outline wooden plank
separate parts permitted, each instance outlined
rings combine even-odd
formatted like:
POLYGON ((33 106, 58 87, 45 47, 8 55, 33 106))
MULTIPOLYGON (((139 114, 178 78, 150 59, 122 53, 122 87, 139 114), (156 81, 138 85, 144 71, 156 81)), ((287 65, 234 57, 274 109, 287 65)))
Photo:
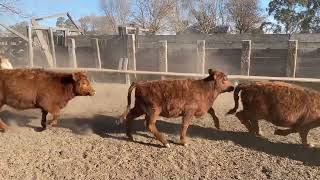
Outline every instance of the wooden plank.
MULTIPOLYGON (((123 58, 123 69, 124 71, 128 71, 128 68, 129 62, 128 58, 123 58)), ((128 74, 125 75, 126 84, 129 84, 127 85, 131 84, 130 81, 130 75, 128 74)))
POLYGON ((81 28, 76 24, 71 15, 67 12, 67 15, 68 17, 77 29, 81 31, 81 28))
POLYGON ((69 34, 69 30, 67 28, 64 32, 63 30, 64 34, 64 46, 67 47, 67 46, 68 42, 67 44, 69 34))
POLYGON ((27 37, 22 34, 7 26, 1 23, 0 24, 0 25, 9 31, 21 38, 28 42, 29 40, 27 37))
POLYGON ((123 70, 123 58, 120 58, 119 61, 118 66, 118 70, 123 70))
POLYGON ((91 38, 91 43, 93 50, 94 54, 94 58, 95 62, 97 68, 101 69, 101 63, 100 52, 98 40, 97 38, 93 38, 92 40, 91 38))
MULTIPOLYGON (((51 68, 53 65, 53 61, 52 54, 50 53, 48 44, 45 39, 43 34, 42 30, 36 30, 36 34, 40 43, 42 49, 45 55, 49 65, 51 68)), ((34 19, 31 20, 33 26, 39 26, 38 22, 34 19)))
POLYGON ((289 77, 295 77, 296 75, 296 69, 297 57, 298 41, 296 40, 289 40, 288 45, 288 51, 287 64, 286 75, 289 77))
POLYGON ((77 68, 76 52, 75 51, 76 47, 75 44, 75 40, 71 38, 69 38, 68 41, 68 47, 69 59, 69 63, 71 67, 76 68, 77 68))
MULTIPOLYGON (((76 68, 78 69, 70 68, 45 68, 48 70, 63 72, 85 71, 92 72, 103 72, 114 73, 131 74, 152 75, 168 76, 187 77, 191 77, 202 78, 208 76, 208 74, 204 74, 186 73, 163 72, 145 71, 119 70, 111 69, 107 69, 87 68, 76 68)), ((320 79, 312 78, 302 78, 282 77, 278 77, 260 76, 256 76, 236 75, 228 75, 228 78, 234 80, 270 80, 277 81, 275 80, 282 81, 303 82, 309 82, 320 83, 320 79)))
POLYGON ((241 61, 241 75, 245 75, 249 76, 250 74, 250 67, 251 51, 251 40, 243 40, 242 43, 241 61))
POLYGON ((32 35, 32 29, 30 25, 27 27, 28 41, 28 52, 29 60, 29 64, 32 68, 34 65, 34 57, 33 50, 32 35))
MULTIPOLYGON (((159 47, 158 51, 159 55, 159 71, 162 72, 168 72, 168 58, 167 45, 167 41, 165 40, 163 41, 159 41, 159 47)), ((161 76, 161 79, 165 79, 165 77, 163 76, 161 76)))
POLYGON ((56 14, 48 16, 36 18, 33 19, 36 21, 47 19, 59 17, 64 16, 68 13, 59 13, 57 14, 56 14))
POLYGON ((135 41, 135 35, 131 34, 130 34, 128 35, 127 36, 127 57, 129 61, 128 68, 131 70, 136 70, 136 58, 135 41))
MULTIPOLYGON (((64 28, 54 27, 49 27, 56 31, 62 31, 69 30, 71 32, 81 32, 79 30, 75 29, 64 28)), ((33 30, 49 30, 49 28, 47 27, 33 26, 33 28, 32 26, 33 30)))
POLYGON ((206 57, 205 52, 205 40, 197 40, 197 72, 202 73, 200 74, 205 74, 205 55, 206 57))
POLYGON ((49 28, 49 39, 51 47, 51 51, 53 60, 53 66, 55 67, 57 66, 56 59, 55 46, 53 33, 53 29, 51 28, 49 28))

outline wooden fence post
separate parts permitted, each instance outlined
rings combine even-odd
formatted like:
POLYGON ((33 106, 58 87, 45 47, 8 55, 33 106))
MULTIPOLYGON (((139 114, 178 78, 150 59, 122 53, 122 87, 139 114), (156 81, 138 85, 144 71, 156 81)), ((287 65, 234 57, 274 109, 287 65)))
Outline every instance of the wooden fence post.
POLYGON ((69 63, 71 64, 68 64, 72 67, 77 68, 76 52, 75 39, 71 38, 69 38, 67 42, 68 42, 68 47, 69 59, 69 63))
MULTIPOLYGON (((128 58, 124 58, 123 65, 123 70, 127 71, 128 69, 128 62, 129 64, 128 58)), ((128 74, 125 75, 126 83, 127 84, 129 85, 130 83, 130 75, 128 74)))
POLYGON ((34 59, 33 49, 32 34, 32 28, 30 24, 27 28, 28 38, 28 52, 30 67, 33 67, 34 66, 34 62, 33 59, 34 61, 33 57, 34 59))
POLYGON ((295 77, 296 75, 296 66, 297 60, 298 40, 289 40, 288 45, 288 54, 287 61, 286 76, 289 77, 295 77))
POLYGON ((245 75, 249 76, 250 74, 250 67, 251 51, 251 40, 243 40, 242 42, 241 59, 241 75, 245 75))
POLYGON ((120 36, 126 36, 128 34, 128 30, 127 27, 123 26, 118 26, 118 32, 120 36))
POLYGON ((201 74, 205 74, 205 40, 197 40, 197 72, 201 74))
MULTIPOLYGON (((159 41, 159 46, 158 50, 159 56, 159 71, 162 72, 168 72, 168 68, 167 55, 167 40, 162 40, 164 41, 159 41)), ((161 76, 161 79, 165 79, 165 76, 161 76)))
POLYGON ((67 40, 68 42, 69 30, 70 29, 67 29, 63 31, 64 35, 64 46, 67 47, 68 45, 66 44, 68 44, 67 40))
POLYGON ((123 58, 120 58, 119 61, 118 66, 118 70, 123 70, 124 69, 123 66, 123 58))
POLYGON ((53 67, 56 67, 57 65, 56 60, 55 47, 54 42, 53 31, 51 27, 49 29, 49 35, 50 41, 49 39, 51 47, 51 52, 53 60, 53 67))
POLYGON ((94 58, 96 66, 96 68, 102 69, 101 68, 101 63, 100 52, 98 40, 97 38, 93 38, 92 40, 91 38, 91 43, 94 53, 94 58))
POLYGON ((135 42, 136 48, 139 48, 139 36, 140 28, 138 27, 136 27, 135 32, 135 42))
MULTIPOLYGON (((136 61, 135 44, 135 36, 134 34, 131 34, 127 35, 127 57, 129 61, 128 67, 129 65, 128 69, 136 71, 136 61)), ((136 74, 133 75, 136 77, 136 74)))

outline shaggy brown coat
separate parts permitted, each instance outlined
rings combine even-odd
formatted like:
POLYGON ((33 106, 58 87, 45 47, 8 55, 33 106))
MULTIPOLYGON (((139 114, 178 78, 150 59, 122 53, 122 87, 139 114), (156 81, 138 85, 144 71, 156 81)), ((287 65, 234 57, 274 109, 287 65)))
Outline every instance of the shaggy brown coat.
MULTIPOLYGON (((11 70, 0 70, 0 107, 7 105, 14 108, 22 110, 27 109, 40 108, 42 111, 42 118, 41 125, 44 130, 46 127, 46 117, 49 111, 53 115, 53 119, 49 126, 57 125, 57 120, 59 116, 60 110, 66 106, 69 100, 73 99, 76 96, 94 96, 95 91, 91 86, 90 82, 87 77, 83 72, 69 73, 58 73, 46 71, 42 69, 15 69, 11 70)), ((5 130, 7 126, 5 123, 0 120, 0 129, 5 130)))
POLYGON ((204 79, 198 80, 165 80, 149 81, 134 83, 130 86, 128 93, 128 104, 126 112, 123 114, 122 119, 126 119, 127 136, 132 140, 132 135, 131 131, 133 119, 145 114, 145 125, 163 145, 169 147, 168 142, 158 130, 155 125, 158 116, 161 116, 169 118, 182 116, 181 136, 180 137, 182 144, 186 144, 185 136, 189 125, 193 117, 199 117, 208 112, 210 113, 214 120, 215 125, 219 130, 219 120, 216 116, 212 106, 215 100, 220 93, 232 91, 233 87, 226 75, 222 72, 209 70, 209 76, 204 79), (133 109, 130 109, 131 99, 131 93, 135 87, 136 88, 135 95, 135 105, 133 109))
POLYGON ((303 144, 308 145, 307 136, 310 129, 320 126, 320 93, 316 91, 291 84, 282 82, 254 82, 247 84, 240 84, 235 88, 234 95, 235 107, 226 114, 234 114, 235 112, 238 118, 247 128, 251 132, 255 133, 256 135, 260 135, 258 120, 264 119, 275 125, 283 127, 288 127, 291 129, 276 129, 274 133, 276 134, 285 136, 291 133, 299 132, 303 144), (236 113, 238 107, 239 93, 241 90, 241 98, 243 106, 243 110, 236 113))

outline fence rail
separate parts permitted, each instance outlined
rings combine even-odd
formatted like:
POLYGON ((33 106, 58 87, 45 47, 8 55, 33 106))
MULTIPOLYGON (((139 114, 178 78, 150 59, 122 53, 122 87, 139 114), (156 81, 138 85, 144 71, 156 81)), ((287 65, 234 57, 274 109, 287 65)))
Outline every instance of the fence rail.
MULTIPOLYGON (((101 72, 112 73, 129 74, 150 75, 168 76, 185 77, 196 77, 201 78, 207 76, 208 74, 187 73, 164 72, 144 71, 121 70, 109 69, 88 68, 87 68, 48 68, 48 70, 64 72, 84 71, 91 72, 101 72)), ((255 76, 235 75, 228 75, 228 78, 232 80, 267 80, 282 81, 301 82, 305 82, 320 83, 320 79, 312 78, 299 78, 283 77, 279 77, 259 76, 255 76)))

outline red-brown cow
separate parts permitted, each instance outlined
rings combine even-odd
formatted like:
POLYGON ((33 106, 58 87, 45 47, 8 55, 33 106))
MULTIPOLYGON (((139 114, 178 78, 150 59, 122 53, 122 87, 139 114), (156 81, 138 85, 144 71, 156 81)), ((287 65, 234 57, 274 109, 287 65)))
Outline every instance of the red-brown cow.
MULTIPOLYGON (((42 69, 16 69, 12 70, 0 70, 0 106, 7 105, 20 110, 38 108, 42 110, 42 118, 41 125, 44 130, 46 127, 46 117, 49 112, 53 115, 53 119, 50 123, 49 126, 57 125, 60 110, 66 106, 69 100, 73 99, 76 96, 93 96, 95 92, 90 83, 85 73, 81 72, 71 73, 58 73, 46 71, 42 69)), ((5 130, 7 127, 5 123, 0 120, 0 129, 5 130)))
POLYGON ((299 132, 303 145, 308 145, 307 136, 310 129, 320 126, 320 93, 316 91, 291 84, 282 82, 252 82, 254 83, 240 84, 235 88, 234 95, 235 107, 226 114, 232 114, 236 113, 236 117, 244 124, 249 131, 259 136, 261 135, 259 129, 258 120, 264 119, 275 125, 283 127, 289 127, 289 129, 276 129, 273 134, 285 136, 291 133, 299 132), (243 106, 243 110, 237 113, 239 97, 238 95, 241 90, 241 98, 243 106))
POLYGON ((155 126, 158 116, 161 116, 169 118, 182 116, 181 136, 180 137, 181 142, 184 146, 186 143, 186 135, 187 129, 193 117, 199 117, 209 112, 213 118, 216 127, 219 128, 219 120, 216 116, 213 108, 212 107, 214 101, 220 93, 233 91, 233 87, 230 81, 228 80, 226 75, 222 72, 209 69, 209 76, 200 80, 166 80, 148 81, 133 83, 129 88, 127 97, 128 103, 127 109, 120 120, 126 120, 126 130, 127 136, 131 139, 133 139, 132 134, 132 120, 144 114, 145 114, 145 125, 164 146, 170 147, 167 141, 155 126), (134 88, 136 88, 135 95, 135 103, 134 108, 130 109, 131 99, 131 94, 134 88))

